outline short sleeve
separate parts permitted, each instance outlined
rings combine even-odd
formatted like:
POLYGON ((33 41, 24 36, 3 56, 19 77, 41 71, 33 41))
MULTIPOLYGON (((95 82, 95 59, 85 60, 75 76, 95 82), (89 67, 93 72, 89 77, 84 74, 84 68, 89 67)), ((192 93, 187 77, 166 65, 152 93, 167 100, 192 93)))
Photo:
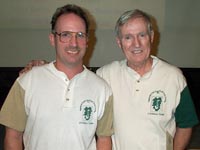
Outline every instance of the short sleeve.
POLYGON ((110 96, 108 101, 106 102, 105 107, 104 113, 101 119, 99 120, 98 121, 97 126, 97 130, 96 132, 97 136, 111 136, 113 133, 113 96, 110 96))
POLYGON ((26 122, 27 116, 25 112, 24 99, 24 91, 20 85, 17 80, 16 80, 12 87, 11 88, 5 101, 1 109, 0 116, 0 123, 6 126, 14 129, 20 131, 24 131, 26 122))
POLYGON ((175 113, 176 123, 179 128, 185 128, 192 127, 197 124, 198 124, 198 119, 193 102, 191 96, 190 92, 187 86, 186 86, 182 92, 181 93, 181 97, 180 102, 177 108, 175 113))

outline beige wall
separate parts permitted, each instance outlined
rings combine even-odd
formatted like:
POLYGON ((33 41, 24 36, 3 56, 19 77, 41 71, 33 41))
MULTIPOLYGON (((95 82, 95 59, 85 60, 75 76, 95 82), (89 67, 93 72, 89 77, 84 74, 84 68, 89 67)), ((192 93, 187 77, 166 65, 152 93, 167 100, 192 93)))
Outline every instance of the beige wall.
POLYGON ((0 45, 1 43, 0 67, 11 67, 24 66, 29 61, 33 59, 45 59, 49 61, 54 60, 54 50, 50 45, 48 39, 48 34, 50 30, 50 19, 56 8, 67 3, 74 3, 84 7, 91 13, 91 20, 95 19, 95 22, 92 26, 91 43, 89 46, 88 53, 85 60, 86 65, 91 66, 101 66, 113 60, 123 59, 123 55, 121 51, 116 45, 114 35, 114 26, 116 21, 120 14, 126 10, 138 8, 148 12, 154 16, 157 21, 157 25, 159 28, 160 38, 160 42, 156 49, 157 55, 180 67, 200 67, 200 48, 199 44, 200 40, 200 21, 199 17, 200 11, 200 1, 196 0, 135 0, 67 0, 45 0, 41 1, 37 0, 19 0, 15 1, 11 0, 2 0, 0 7, 0 45))

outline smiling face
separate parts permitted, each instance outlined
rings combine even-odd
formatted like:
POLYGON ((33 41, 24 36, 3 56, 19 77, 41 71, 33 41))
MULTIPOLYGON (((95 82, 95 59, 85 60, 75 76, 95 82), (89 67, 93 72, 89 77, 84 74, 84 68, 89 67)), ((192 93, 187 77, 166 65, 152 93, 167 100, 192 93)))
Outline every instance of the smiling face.
MULTIPOLYGON (((82 67, 83 60, 82 60, 85 54, 87 46, 87 37, 83 38, 78 38, 77 33, 86 33, 86 29, 84 21, 78 16, 72 13, 68 14, 64 14, 60 16, 57 20, 55 28, 55 32, 59 34, 50 34, 50 37, 49 35, 51 45, 55 47, 56 51, 56 66, 62 70, 65 67, 69 68, 76 67, 82 67), (64 42, 63 43, 60 39, 60 33, 65 32, 65 31, 69 31, 70 34, 71 32, 71 36, 68 41, 64 42)), ((65 34, 63 35, 67 36, 67 34, 65 34)))
POLYGON ((154 36, 153 30, 150 34, 148 31, 147 23, 145 21, 142 17, 137 17, 129 20, 125 24, 120 27, 120 35, 117 39, 118 46, 122 49, 126 57, 128 62, 128 66, 132 68, 143 66, 147 65, 145 64, 151 62, 147 60, 151 59, 150 58, 151 44, 153 41, 153 34, 154 36))

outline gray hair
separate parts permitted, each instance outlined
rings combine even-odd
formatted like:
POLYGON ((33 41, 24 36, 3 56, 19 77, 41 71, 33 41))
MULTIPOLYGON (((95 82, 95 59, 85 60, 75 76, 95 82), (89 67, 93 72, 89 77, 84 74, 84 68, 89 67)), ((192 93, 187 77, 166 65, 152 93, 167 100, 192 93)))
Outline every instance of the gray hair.
POLYGON ((153 30, 151 19, 151 17, 146 13, 138 9, 134 9, 136 10, 130 10, 123 13, 119 18, 116 23, 115 28, 115 33, 117 37, 120 37, 120 27, 122 26, 131 19, 135 18, 139 18, 140 17, 144 19, 147 24, 148 32, 149 35, 151 35, 151 33, 153 30))

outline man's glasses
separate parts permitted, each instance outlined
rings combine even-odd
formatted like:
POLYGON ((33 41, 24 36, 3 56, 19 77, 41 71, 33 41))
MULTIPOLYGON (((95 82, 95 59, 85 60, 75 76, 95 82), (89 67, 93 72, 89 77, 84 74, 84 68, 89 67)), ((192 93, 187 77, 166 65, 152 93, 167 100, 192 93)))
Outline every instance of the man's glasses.
POLYGON ((59 36, 60 42, 61 42, 65 43, 70 41, 74 35, 75 35, 75 36, 78 41, 82 41, 86 40, 87 36, 86 33, 80 32, 74 32, 68 31, 64 31, 60 33, 58 33, 54 31, 52 33, 59 36))

